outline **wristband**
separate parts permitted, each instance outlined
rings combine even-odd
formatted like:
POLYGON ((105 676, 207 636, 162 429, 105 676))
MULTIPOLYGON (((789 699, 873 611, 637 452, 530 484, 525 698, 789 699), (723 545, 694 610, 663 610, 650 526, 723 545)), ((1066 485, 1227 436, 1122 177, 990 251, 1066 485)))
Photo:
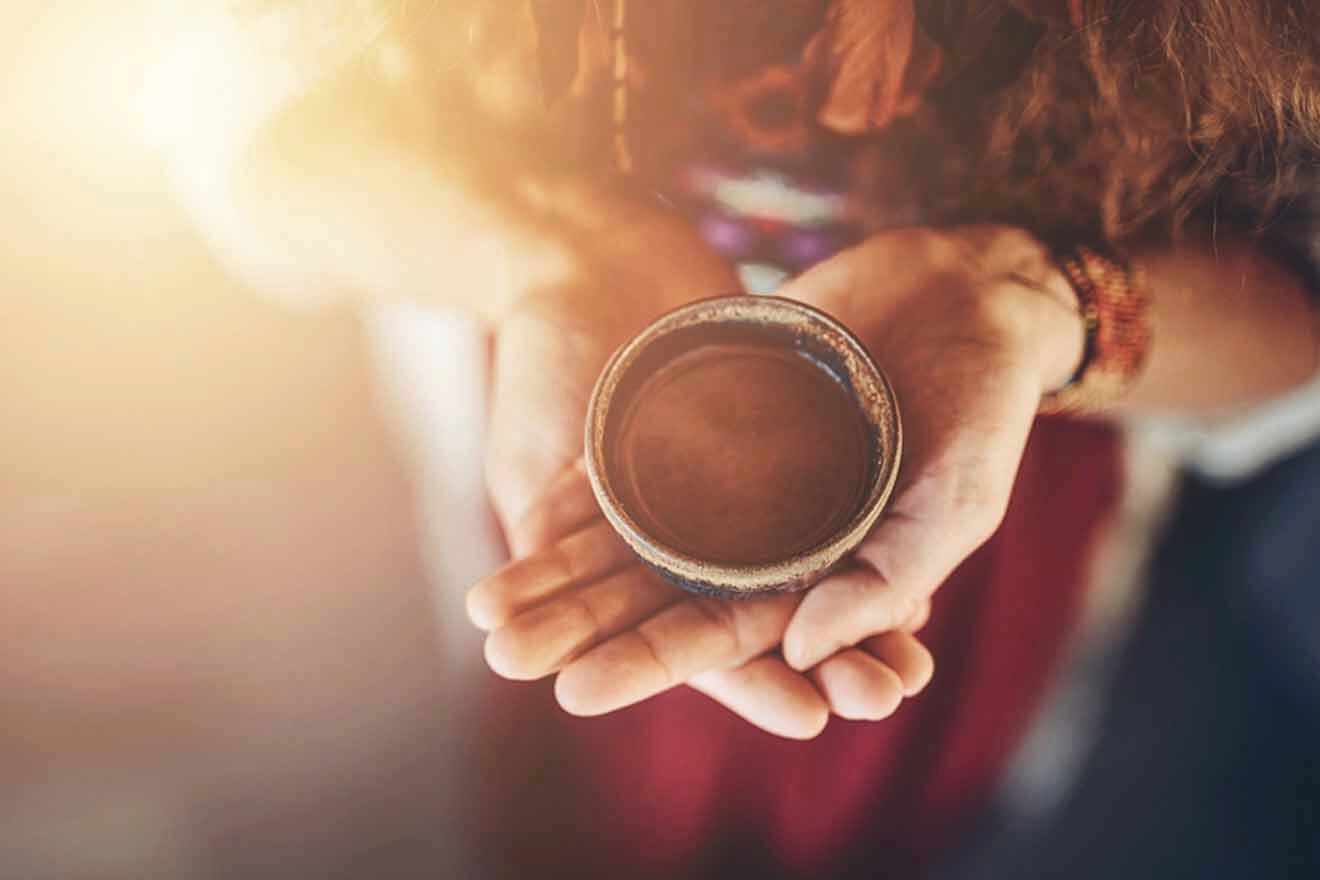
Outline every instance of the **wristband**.
POLYGON ((1077 296, 1080 313, 1085 323, 1085 338, 1082 362, 1073 377, 1061 388, 1044 396, 1041 409, 1045 413, 1093 413, 1108 411, 1124 396, 1143 368, 1151 343, 1148 289, 1140 272, 1117 257, 1086 246, 1078 246, 1062 252, 1055 259, 1077 296))

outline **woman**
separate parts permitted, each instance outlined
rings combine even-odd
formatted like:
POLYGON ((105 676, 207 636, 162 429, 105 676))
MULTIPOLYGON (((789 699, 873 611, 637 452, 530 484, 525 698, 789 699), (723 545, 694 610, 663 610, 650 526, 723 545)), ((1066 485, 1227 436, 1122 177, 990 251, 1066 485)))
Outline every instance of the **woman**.
POLYGON ((756 863, 759 841, 784 872, 916 871, 989 788, 1042 691, 1080 601, 1087 546, 1118 493, 1112 437, 1103 427, 1045 420, 1032 434, 1041 405, 1096 415, 1163 410, 1213 418, 1287 391, 1314 372, 1318 355, 1311 268, 1293 242, 1309 230, 1301 210, 1320 147, 1320 14, 1307 3, 928 0, 458 4, 394 31, 421 48, 408 62, 371 44, 263 129, 247 149, 227 216, 249 218, 248 256, 291 286, 405 295, 433 289, 488 316, 497 330, 489 474, 493 500, 518 561, 478 586, 468 599, 492 668, 510 679, 554 677, 557 702, 574 715, 606 714, 686 683, 757 726, 789 739, 817 737, 829 719, 881 720, 934 679, 933 691, 882 727, 831 725, 815 750, 751 740, 676 695, 571 734, 587 746, 574 787, 611 806, 589 821, 633 864, 670 874, 756 863), (680 597, 636 568, 597 516, 577 461, 586 394, 609 351, 659 313, 686 300, 735 288, 733 261, 753 283, 794 275, 777 292, 821 306, 858 332, 890 375, 903 402, 908 454, 890 513, 858 553, 859 564, 802 594, 731 605, 680 597), (343 106, 372 108, 347 126, 343 106), (926 647, 912 635, 931 615, 926 647))

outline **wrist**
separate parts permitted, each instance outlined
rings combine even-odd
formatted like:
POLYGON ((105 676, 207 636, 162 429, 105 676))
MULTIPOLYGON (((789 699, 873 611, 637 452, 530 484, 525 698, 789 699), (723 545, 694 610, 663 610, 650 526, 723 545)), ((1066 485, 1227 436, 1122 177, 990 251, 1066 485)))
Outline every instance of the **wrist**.
POLYGON ((1042 395, 1052 393, 1064 387, 1076 377, 1085 357, 1087 330, 1085 317, 1081 310, 1077 295, 1066 275, 1052 261, 1031 289, 1038 299, 1038 331, 1036 337, 1039 352, 1042 395))
POLYGON ((971 231, 974 237, 972 242, 979 250, 983 273, 989 277, 997 299, 1006 299, 1014 313, 1014 324, 1020 333, 1021 345, 1035 357, 1043 395, 1068 385, 1082 365, 1086 344, 1086 322, 1074 287, 1047 247, 1025 230, 1013 228, 978 228, 971 231))
POLYGON ((622 342, 660 315, 696 300, 740 291, 738 278, 727 262, 703 241, 694 228, 679 213, 664 208, 658 201, 573 180, 560 184, 558 189, 539 193, 540 205, 553 204, 542 212, 542 223, 556 227, 562 234, 561 245, 570 257, 568 271, 553 283, 526 288, 512 301, 511 310, 519 313, 545 311, 558 315, 556 320, 579 326, 584 334, 622 342))
POLYGON ((585 294, 603 299, 606 310, 632 314, 637 330, 661 314, 697 300, 740 292, 738 277, 728 262, 705 242, 685 217, 648 193, 633 193, 603 188, 581 188, 575 191, 576 214, 559 217, 577 256, 576 274, 570 285, 585 294))

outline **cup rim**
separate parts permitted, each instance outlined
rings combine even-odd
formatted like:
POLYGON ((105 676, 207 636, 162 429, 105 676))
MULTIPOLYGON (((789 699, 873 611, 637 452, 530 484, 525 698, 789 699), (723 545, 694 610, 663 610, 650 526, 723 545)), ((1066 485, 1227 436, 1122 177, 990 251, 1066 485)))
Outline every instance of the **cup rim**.
POLYGON ((897 398, 888 379, 858 339, 839 321, 814 306, 777 296, 739 294, 696 300, 662 315, 617 350, 608 361, 591 394, 585 428, 585 468, 595 498, 609 524, 644 562, 684 584, 714 594, 749 595, 803 588, 828 572, 865 539, 876 523, 895 487, 902 451, 902 429, 897 398), (798 333, 809 333, 836 353, 848 380, 847 390, 876 434, 875 463, 864 500, 857 512, 827 540, 785 559, 755 564, 723 564, 686 555, 646 533, 628 512, 613 488, 606 463, 606 429, 610 408, 622 379, 641 354, 657 341, 678 330, 705 323, 771 323, 798 333))

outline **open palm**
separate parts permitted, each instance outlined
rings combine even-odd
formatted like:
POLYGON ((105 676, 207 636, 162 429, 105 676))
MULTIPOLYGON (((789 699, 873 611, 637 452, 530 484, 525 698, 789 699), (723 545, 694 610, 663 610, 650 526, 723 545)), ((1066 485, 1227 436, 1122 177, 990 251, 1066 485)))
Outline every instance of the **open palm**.
MULTIPOLYGON (((983 228, 955 234, 920 230, 885 233, 807 273, 783 291, 832 312, 860 334, 890 374, 903 405, 909 450, 900 488, 886 517, 859 550, 855 564, 804 593, 732 602, 685 596, 639 567, 597 514, 581 469, 571 464, 560 470, 524 519, 536 524, 535 552, 478 585, 468 599, 473 619, 488 631, 487 659, 497 672, 518 679, 557 674, 556 695, 568 711, 594 715, 636 702, 676 684, 689 683, 771 732, 804 738, 820 731, 830 711, 849 718, 883 718, 930 679, 933 660, 910 633, 925 621, 932 591, 998 526, 1042 391, 1064 379, 1079 353, 1080 329, 1068 289, 1059 287, 1042 249, 1021 232, 983 228)), ((578 421, 564 455, 576 452, 578 421)))
POLYGON ((566 489, 576 479, 574 463, 582 453, 583 429, 588 399, 598 374, 615 349, 657 316, 689 300, 736 291, 738 283, 727 265, 676 216, 596 194, 574 193, 571 205, 564 206, 580 263, 572 281, 555 287, 535 289, 520 297, 496 329, 493 402, 487 475, 492 501, 516 557, 544 548, 596 514, 594 502, 566 489))

